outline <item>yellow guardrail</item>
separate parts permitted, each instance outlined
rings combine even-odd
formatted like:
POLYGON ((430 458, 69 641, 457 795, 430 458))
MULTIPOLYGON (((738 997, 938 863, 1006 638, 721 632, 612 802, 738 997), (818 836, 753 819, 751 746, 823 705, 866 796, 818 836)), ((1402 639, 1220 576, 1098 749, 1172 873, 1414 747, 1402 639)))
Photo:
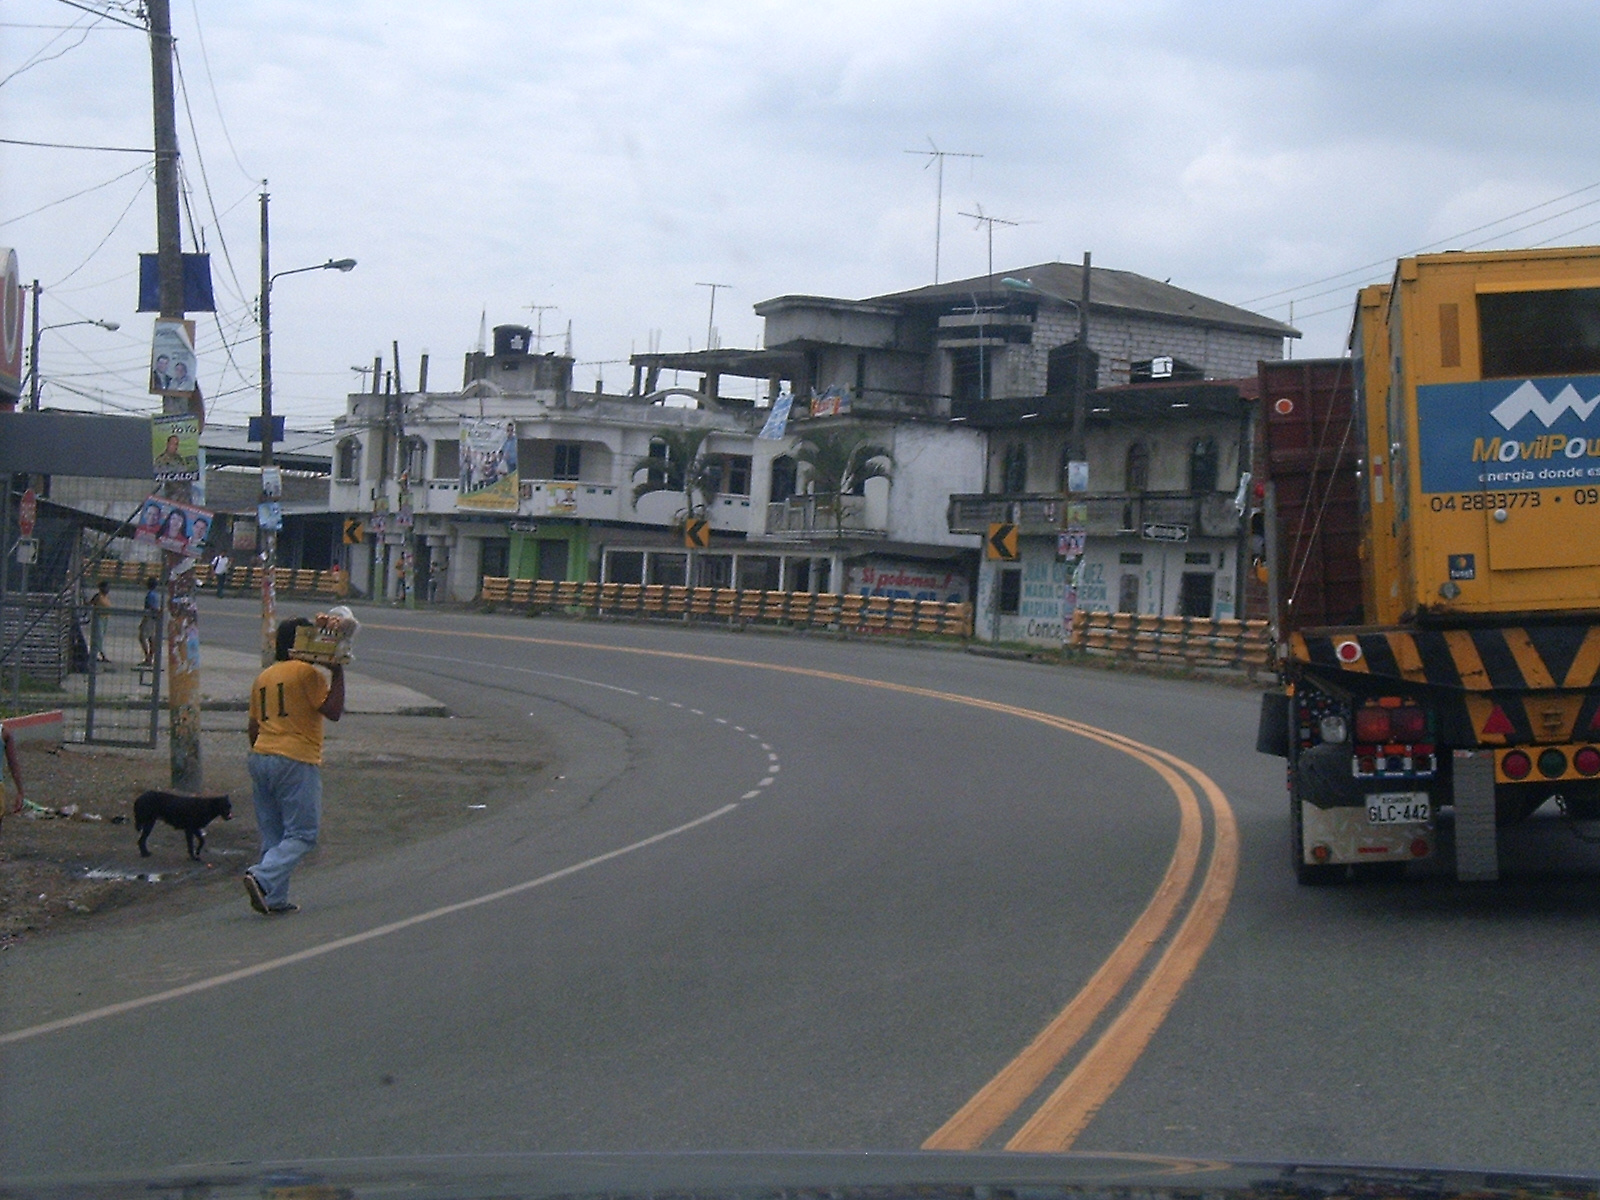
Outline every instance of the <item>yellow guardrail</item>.
MULTIPOLYGON (((346 597, 349 593, 349 576, 339 569, 322 570, 277 568, 275 572, 275 590, 286 595, 301 595, 317 597, 346 597)), ((104 560, 85 575, 91 584, 101 581, 140 587, 147 578, 160 578, 162 571, 160 563, 125 560, 104 560)), ((226 587, 229 591, 239 593, 260 587, 264 569, 258 565, 236 565, 229 570, 226 587)), ((201 563, 194 568, 197 587, 208 588, 215 583, 210 565, 201 563)))
POLYGON ((903 636, 942 635, 966 638, 972 636, 972 608, 971 604, 835 594, 724 588, 534 580, 484 577, 478 599, 485 604, 535 612, 556 611, 602 615, 674 617, 743 625, 760 623, 903 636))
POLYGON ((1163 617, 1124 613, 1088 612, 1075 612, 1067 647, 1090 654, 1185 666, 1239 669, 1254 674, 1272 667, 1272 646, 1267 622, 1215 618, 1163 617))

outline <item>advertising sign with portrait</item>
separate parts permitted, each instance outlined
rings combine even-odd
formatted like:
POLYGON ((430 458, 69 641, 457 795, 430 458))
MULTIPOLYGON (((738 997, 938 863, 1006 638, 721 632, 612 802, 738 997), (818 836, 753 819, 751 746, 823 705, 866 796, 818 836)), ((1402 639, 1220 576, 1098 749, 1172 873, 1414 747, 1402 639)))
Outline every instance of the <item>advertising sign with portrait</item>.
POLYGON ((163 549, 190 557, 197 557, 210 532, 213 514, 209 511, 153 495, 143 502, 134 534, 135 541, 158 545, 163 549))
POLYGON ((456 505, 458 509, 497 512, 516 512, 519 500, 519 478, 515 422, 507 419, 464 420, 461 424, 459 490, 456 505))

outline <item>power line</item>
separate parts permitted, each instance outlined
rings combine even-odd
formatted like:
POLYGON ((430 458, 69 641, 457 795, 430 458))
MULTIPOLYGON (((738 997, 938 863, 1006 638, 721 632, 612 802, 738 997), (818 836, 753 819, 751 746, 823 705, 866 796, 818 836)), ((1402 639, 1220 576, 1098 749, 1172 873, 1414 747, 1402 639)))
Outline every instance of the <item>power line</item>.
POLYGON ((104 9, 93 8, 79 0, 57 0, 69 7, 88 13, 102 19, 111 21, 142 33, 149 33, 146 25, 104 9))
MULTIPOLYGON (((1600 187, 1599 181, 1565 194, 1418 247, 1404 254, 1393 256, 1294 286, 1260 295, 1237 302, 1241 307, 1258 304, 1262 301, 1301 292, 1306 289, 1348 278, 1353 275, 1365 274, 1381 268, 1392 269, 1395 259, 1421 253, 1456 242, 1460 239, 1594 190, 1600 187)), ((1300 299, 1316 298, 1306 295, 1300 299)))
POLYGON ((129 201, 105 235, 82 261, 58 281, 51 285, 51 289, 69 280, 91 262, 115 233, 144 192, 149 183, 148 177, 143 179, 129 201))
POLYGON ((253 189, 258 177, 247 171, 240 159, 231 137, 221 106, 210 65, 208 53, 201 25, 197 0, 190 0, 194 16, 196 36, 200 46, 202 61, 213 102, 225 140, 236 165, 250 182, 253 189))
POLYGON ((154 152, 153 148, 133 147, 105 146, 34 141, 10 138, 0 138, 0 143, 28 147, 75 150, 109 152, 132 153, 153 156, 154 152))
POLYGON ((24 63, 0 80, 1 88, 22 74, 35 67, 60 58, 83 44, 93 30, 93 24, 86 27, 80 25, 68 27, 67 32, 82 28, 82 34, 77 41, 65 47, 58 52, 47 57, 41 57, 50 46, 61 40, 64 34, 60 33, 50 39, 24 63))
POLYGON ((0 227, 14 223, 109 186, 139 171, 150 169, 143 163, 99 184, 50 202, 35 209, 0 221, 0 227))

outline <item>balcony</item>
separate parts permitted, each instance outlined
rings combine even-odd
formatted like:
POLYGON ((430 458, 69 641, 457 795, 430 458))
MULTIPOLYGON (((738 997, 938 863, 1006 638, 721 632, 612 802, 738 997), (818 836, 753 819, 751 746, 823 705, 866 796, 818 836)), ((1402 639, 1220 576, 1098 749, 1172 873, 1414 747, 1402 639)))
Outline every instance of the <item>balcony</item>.
POLYGON ((1142 493, 1094 493, 1070 497, 1059 494, 1004 495, 956 494, 950 497, 947 522, 951 533, 985 535, 993 523, 1015 523, 1023 536, 1048 536, 1065 526, 1067 501, 1084 504, 1086 511, 1085 527, 1090 537, 1138 537, 1146 524, 1184 525, 1194 537, 1235 537, 1242 522, 1229 493, 1200 493, 1146 492, 1142 493))
POLYGON ((840 532, 856 537, 886 535, 886 528, 869 523, 867 497, 848 495, 843 497, 843 518, 833 509, 833 496, 802 495, 767 504, 766 534, 802 538, 829 538, 840 532))

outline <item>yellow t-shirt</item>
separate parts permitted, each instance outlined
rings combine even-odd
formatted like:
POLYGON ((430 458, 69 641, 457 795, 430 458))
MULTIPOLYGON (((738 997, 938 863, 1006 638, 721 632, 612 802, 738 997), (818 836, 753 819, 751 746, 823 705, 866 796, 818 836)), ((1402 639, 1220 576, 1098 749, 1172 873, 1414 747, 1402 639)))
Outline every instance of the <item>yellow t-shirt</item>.
POLYGON ((314 765, 321 765, 324 716, 318 711, 329 695, 330 683, 317 668, 306 662, 291 660, 275 663, 261 672, 255 682, 250 701, 251 714, 259 726, 253 750, 257 753, 278 755, 314 765))

